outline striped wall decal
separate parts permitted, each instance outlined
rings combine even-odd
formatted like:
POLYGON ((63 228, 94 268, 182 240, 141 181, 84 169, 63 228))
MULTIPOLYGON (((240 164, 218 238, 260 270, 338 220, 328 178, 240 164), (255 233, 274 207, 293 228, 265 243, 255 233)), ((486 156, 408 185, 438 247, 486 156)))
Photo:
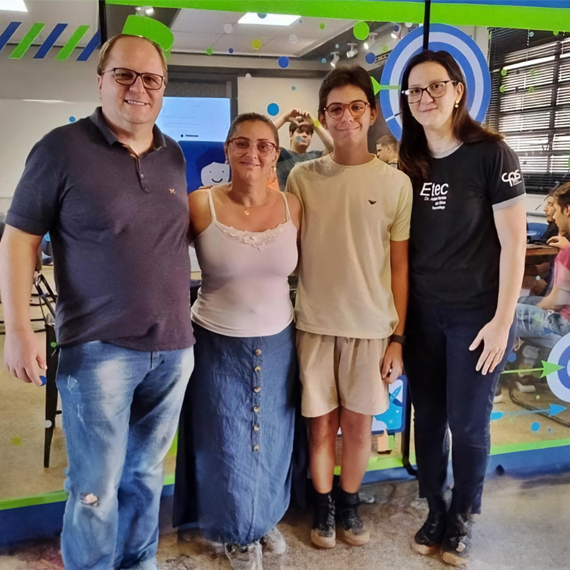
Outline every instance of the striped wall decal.
POLYGON ((21 22, 11 22, 6 28, 0 35, 0 52, 4 48, 10 39, 17 29, 21 24, 21 22))
POLYGON ((43 29, 45 27, 45 23, 37 23, 32 26, 28 32, 24 37, 14 49, 10 55, 10 59, 21 59, 25 54, 28 50, 33 42, 43 29))
POLYGON ((101 38, 100 31, 97 31, 89 42, 83 50, 77 59, 77 61, 87 61, 92 54, 96 49, 100 47, 101 42, 101 38))
POLYGON ((46 56, 64 30, 67 28, 68 24, 62 23, 56 25, 45 41, 40 47, 34 56, 34 59, 42 59, 46 56))
POLYGON ((55 59, 58 61, 65 61, 69 57, 80 41, 87 32, 90 26, 86 25, 80 25, 76 30, 68 41, 58 54, 55 59))
MULTIPOLYGON (((42 23, 35 23, 18 43, 9 56, 10 59, 21 59, 28 51, 41 32, 45 29, 46 24, 42 23)), ((63 47, 62 46, 54 59, 58 61, 65 61, 71 56, 81 40, 83 39, 90 29, 90 25, 79 25, 63 47)), ((53 28, 45 40, 38 48, 33 58, 41 60, 47 58, 46 57, 62 34, 68 28, 68 23, 58 23, 53 28)), ((91 38, 85 47, 82 48, 76 61, 86 61, 92 56, 94 51, 100 48, 101 42, 100 32, 97 30, 91 38)), ((3 31, 0 32, 0 51, 7 46, 9 42, 22 23, 20 22, 10 22, 3 31)))

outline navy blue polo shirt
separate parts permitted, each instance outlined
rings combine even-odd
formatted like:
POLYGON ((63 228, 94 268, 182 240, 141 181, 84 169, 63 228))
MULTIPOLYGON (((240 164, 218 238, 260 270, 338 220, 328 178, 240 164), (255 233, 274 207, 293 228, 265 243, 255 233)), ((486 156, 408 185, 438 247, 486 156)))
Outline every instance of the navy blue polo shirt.
POLYGON ((190 317, 190 267, 187 232, 189 220, 184 157, 178 144, 154 127, 154 147, 140 158, 119 142, 106 123, 99 107, 90 117, 52 131, 33 147, 15 192, 6 223, 29 234, 51 236, 58 298, 56 309, 56 331, 59 345, 72 345, 96 340, 135 350, 162 351, 188 348, 194 343, 190 317))

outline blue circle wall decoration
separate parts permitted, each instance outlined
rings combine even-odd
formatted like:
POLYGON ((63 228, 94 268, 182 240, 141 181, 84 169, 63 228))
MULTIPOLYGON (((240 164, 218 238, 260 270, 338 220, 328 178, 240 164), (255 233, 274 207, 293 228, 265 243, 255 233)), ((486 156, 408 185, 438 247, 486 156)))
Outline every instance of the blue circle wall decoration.
POLYGON ((268 114, 271 116, 276 116, 279 112, 279 107, 276 103, 272 103, 268 105, 267 110, 268 114))
POLYGON ((549 387, 555 396, 559 399, 565 402, 570 402, 570 377, 569 373, 570 351, 570 334, 566 334, 555 344, 548 357, 548 362, 562 367, 549 373, 546 376, 549 387))
MULTIPOLYGON (((442 24, 432 24, 430 28, 429 49, 435 51, 444 50, 450 53, 459 64, 466 79, 467 95, 467 108, 471 116, 478 122, 483 122, 489 107, 491 96, 491 78, 487 62, 480 48, 470 36, 455 27, 442 24)), ((421 52, 423 48, 423 25, 408 34, 398 43, 389 56, 384 67, 381 79, 381 85, 401 85, 403 73, 407 64, 411 58, 421 52)), ((383 115, 390 130, 397 139, 401 140, 402 130, 400 115, 400 90, 390 89, 382 89, 380 93, 380 102, 383 115)))

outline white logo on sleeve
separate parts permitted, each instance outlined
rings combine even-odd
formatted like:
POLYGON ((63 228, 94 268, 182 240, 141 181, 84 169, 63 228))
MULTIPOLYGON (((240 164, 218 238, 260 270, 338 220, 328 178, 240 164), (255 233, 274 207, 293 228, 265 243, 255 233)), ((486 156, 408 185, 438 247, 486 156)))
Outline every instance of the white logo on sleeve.
POLYGON ((424 184, 420 194, 425 200, 431 202, 433 210, 443 210, 446 208, 447 198, 449 187, 449 183, 439 184, 429 182, 424 183, 424 184))
POLYGON ((509 183, 511 187, 515 186, 521 183, 522 181, 522 176, 519 169, 518 171, 518 169, 514 171, 509 173, 504 173, 502 176, 502 181, 506 183, 508 182, 509 183))

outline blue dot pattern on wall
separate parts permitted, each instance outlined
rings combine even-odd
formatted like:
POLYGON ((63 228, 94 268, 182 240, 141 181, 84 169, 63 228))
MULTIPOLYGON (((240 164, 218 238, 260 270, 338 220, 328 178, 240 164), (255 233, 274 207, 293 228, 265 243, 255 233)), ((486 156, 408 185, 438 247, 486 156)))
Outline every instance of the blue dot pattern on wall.
POLYGON ((294 92, 296 90, 296 86, 292 86, 291 88, 294 92))
POLYGON ((74 116, 70 116, 69 118, 69 122, 72 123, 73 123, 77 120, 76 119, 74 116))
POLYGON ((233 48, 229 48, 228 51, 228 53, 232 54, 234 53, 234 49, 233 48))
POLYGON ((271 116, 276 116, 279 112, 279 107, 276 103, 272 103, 268 105, 267 110, 268 114, 271 116))
POLYGON ((284 69, 288 67, 290 63, 290 61, 288 57, 286 56, 282 56, 278 58, 278 64, 280 68, 284 69))
POLYGON ((375 62, 376 58, 375 54, 371 52, 368 52, 365 57, 365 59, 366 63, 371 64, 372 64, 375 62))
POLYGON ((533 422, 531 426, 531 431, 536 432, 537 432, 541 429, 541 425, 540 422, 533 422))
POLYGON ((324 56, 321 60, 321 63, 326 63, 327 61, 327 60, 324 56))

